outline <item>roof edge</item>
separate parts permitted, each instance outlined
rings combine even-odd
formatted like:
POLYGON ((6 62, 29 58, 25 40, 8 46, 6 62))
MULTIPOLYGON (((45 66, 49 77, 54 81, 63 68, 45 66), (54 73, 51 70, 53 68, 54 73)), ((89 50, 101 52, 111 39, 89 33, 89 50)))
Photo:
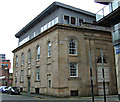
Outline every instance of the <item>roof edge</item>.
POLYGON ((17 33, 15 35, 16 38, 18 38, 28 30, 34 26, 34 25, 38 23, 40 19, 42 19, 43 16, 49 11, 53 8, 57 7, 61 7, 76 11, 82 13, 83 13, 90 16, 95 17, 96 15, 94 13, 80 9, 72 6, 67 5, 63 3, 58 2, 54 2, 50 5, 38 15, 31 21, 25 26, 17 33))

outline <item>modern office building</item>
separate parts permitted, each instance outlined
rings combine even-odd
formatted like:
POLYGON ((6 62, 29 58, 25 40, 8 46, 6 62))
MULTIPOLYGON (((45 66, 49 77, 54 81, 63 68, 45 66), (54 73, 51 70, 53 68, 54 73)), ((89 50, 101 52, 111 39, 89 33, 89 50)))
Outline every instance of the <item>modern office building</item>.
POLYGON ((99 2, 99 0, 98 1, 99 3, 103 3, 107 5, 99 11, 96 16, 97 20, 97 23, 100 25, 107 26, 111 27, 112 37, 112 41, 114 48, 115 57, 116 69, 117 82, 118 92, 119 96, 120 94, 120 0, 111 0, 111 2, 99 2))
POLYGON ((9 86, 9 69, 11 68, 11 64, 9 59, 8 61, 5 57, 5 54, 0 54, 1 58, 0 56, 0 86, 9 86))
POLYGON ((67 96, 91 96, 91 86, 89 62, 89 50, 91 50, 92 67, 93 73, 93 79, 94 91, 95 95, 103 95, 102 81, 102 63, 100 54, 103 49, 104 60, 105 74, 106 90, 106 94, 117 94, 116 80, 115 65, 111 33, 109 27, 98 26, 94 24, 95 20, 95 14, 73 7, 58 2, 54 2, 47 8, 29 23, 15 35, 19 39, 19 43, 17 48, 13 50, 14 55, 13 78, 13 85, 19 87, 20 87, 21 91, 40 94, 50 95, 62 97, 67 96))

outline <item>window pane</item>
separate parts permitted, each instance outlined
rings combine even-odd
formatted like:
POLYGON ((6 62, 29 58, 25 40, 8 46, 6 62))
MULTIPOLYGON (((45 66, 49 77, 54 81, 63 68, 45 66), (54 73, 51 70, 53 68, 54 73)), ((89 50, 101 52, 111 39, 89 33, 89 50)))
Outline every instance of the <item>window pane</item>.
POLYGON ((48 28, 50 28, 52 26, 52 22, 49 22, 48 24, 48 28))
POLYGON ((56 17, 55 20, 55 24, 59 23, 58 22, 58 17, 56 17))
POLYGON ((18 56, 16 56, 16 68, 18 65, 18 56))
POLYGON ((24 63, 24 54, 22 54, 22 66, 24 63))
POLYGON ((80 27, 83 21, 83 19, 79 19, 79 25, 80 27))
POLYGON ((55 23, 54 18, 52 21, 52 27, 55 23))
POLYGON ((52 56, 51 55, 51 42, 48 42, 48 57, 52 56))
POLYGON ((76 21, 75 17, 71 17, 71 24, 75 24, 74 25, 76 24, 76 21))
POLYGON ((49 88, 51 88, 51 80, 49 80, 49 88))
POLYGON ((37 59, 40 59, 40 46, 38 46, 37 49, 37 59))
POLYGON ((69 16, 64 16, 64 22, 65 24, 69 24, 69 16))
POLYGON ((76 55, 77 53, 77 49, 76 40, 72 39, 70 39, 69 44, 69 54, 71 54, 76 55))
POLYGON ((78 75, 78 71, 77 64, 75 63, 71 63, 69 64, 70 68, 70 77, 77 77, 78 75))
POLYGON ((31 62, 31 50, 29 50, 29 57, 28 62, 31 62))
POLYGON ((39 76, 40 71, 39 68, 36 68, 36 80, 39 80, 40 78, 40 74, 39 76))

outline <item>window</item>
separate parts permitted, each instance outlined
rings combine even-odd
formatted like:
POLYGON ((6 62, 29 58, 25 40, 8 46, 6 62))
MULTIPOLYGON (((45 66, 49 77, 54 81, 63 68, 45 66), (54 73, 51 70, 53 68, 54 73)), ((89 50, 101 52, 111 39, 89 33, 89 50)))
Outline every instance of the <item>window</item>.
POLYGON ((28 63, 31 63, 31 50, 29 50, 28 55, 28 63))
POLYGON ((75 63, 71 63, 69 64, 70 72, 70 77, 78 77, 78 65, 75 63))
POLYGON ((21 82, 23 82, 23 70, 21 70, 21 82))
POLYGON ((71 96, 78 96, 78 90, 71 90, 71 96))
MULTIPOLYGON (((102 63, 102 58, 100 56, 97 61, 97 63, 102 63)), ((104 57, 103 59, 103 63, 107 63, 106 59, 104 57)))
POLYGON ((73 55, 77 55, 77 44, 76 39, 75 41, 72 37, 69 41, 69 54, 73 55))
POLYGON ((51 55, 51 42, 49 40, 48 45, 48 57, 52 56, 51 55))
POLYGON ((79 19, 79 25, 80 27, 83 22, 83 19, 79 19))
POLYGON ((47 30, 48 29, 48 25, 46 24, 43 26, 44 30, 47 30))
POLYGON ((69 24, 69 16, 66 16, 65 14, 64 18, 64 22, 65 24, 69 24))
POLYGON ((18 56, 16 56, 16 67, 18 67, 18 56))
POLYGON ((49 87, 50 89, 52 85, 51 84, 51 80, 49 80, 49 87))
POLYGON ((22 66, 24 63, 24 53, 22 53, 22 66))
POLYGON ((36 36, 36 32, 34 32, 34 38, 36 36))
POLYGON ((43 26, 42 28, 41 26, 41 32, 45 31, 44 30, 43 26))
POLYGON ((52 22, 50 21, 48 24, 48 28, 50 28, 52 26, 52 22))
POLYGON ((40 58, 40 46, 37 46, 37 60, 41 59, 40 58))
POLYGON ((59 23, 58 22, 58 17, 56 17, 55 20, 55 24, 59 23))
POLYGON ((38 68, 36 68, 36 80, 39 81, 40 79, 40 74, 39 76, 40 72, 40 69, 38 68))
POLYGON ((54 18, 52 21, 52 26, 55 25, 54 18))
POLYGON ((76 20, 75 17, 71 17, 71 24, 75 25, 76 24, 76 20))

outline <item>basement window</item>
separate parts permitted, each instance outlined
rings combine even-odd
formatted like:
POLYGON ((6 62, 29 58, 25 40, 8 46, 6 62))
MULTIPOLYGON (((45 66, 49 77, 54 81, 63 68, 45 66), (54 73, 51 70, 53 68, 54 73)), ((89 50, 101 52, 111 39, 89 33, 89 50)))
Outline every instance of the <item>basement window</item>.
POLYGON ((35 88, 35 93, 38 94, 39 94, 39 88, 35 88))
POLYGON ((70 92, 71 96, 78 96, 78 90, 71 90, 71 94, 70 92))

